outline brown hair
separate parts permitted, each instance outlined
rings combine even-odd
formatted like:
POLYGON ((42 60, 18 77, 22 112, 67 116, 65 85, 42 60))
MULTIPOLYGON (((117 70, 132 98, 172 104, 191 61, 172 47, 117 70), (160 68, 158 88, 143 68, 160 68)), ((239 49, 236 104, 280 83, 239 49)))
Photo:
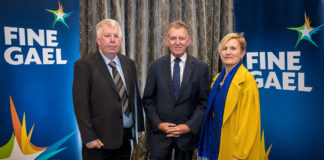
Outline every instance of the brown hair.
POLYGON ((187 25, 181 20, 178 20, 173 22, 169 25, 168 32, 169 32, 171 28, 177 28, 175 29, 184 28, 187 32, 187 37, 189 37, 189 34, 187 25))

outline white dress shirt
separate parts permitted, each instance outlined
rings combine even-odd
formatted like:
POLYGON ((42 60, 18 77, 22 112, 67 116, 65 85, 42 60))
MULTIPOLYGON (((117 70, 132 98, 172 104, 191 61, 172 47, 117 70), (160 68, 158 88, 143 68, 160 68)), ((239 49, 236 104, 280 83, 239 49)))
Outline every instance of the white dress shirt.
MULTIPOLYGON (((182 60, 179 62, 180 70, 180 87, 182 82, 184 69, 185 67, 185 63, 187 58, 187 54, 185 52, 185 54, 180 57, 178 57, 182 60)), ((174 60, 176 57, 171 54, 171 76, 173 80, 173 69, 175 61, 174 60)))

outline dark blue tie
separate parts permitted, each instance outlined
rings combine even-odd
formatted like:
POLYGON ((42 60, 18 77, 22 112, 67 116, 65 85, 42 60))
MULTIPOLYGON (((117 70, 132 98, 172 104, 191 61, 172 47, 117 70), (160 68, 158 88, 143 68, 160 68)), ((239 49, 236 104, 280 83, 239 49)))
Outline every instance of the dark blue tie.
POLYGON ((178 97, 178 93, 180 86, 180 69, 179 62, 182 60, 179 58, 178 58, 174 59, 175 64, 174 62, 173 73, 173 84, 174 94, 176 98, 178 97))

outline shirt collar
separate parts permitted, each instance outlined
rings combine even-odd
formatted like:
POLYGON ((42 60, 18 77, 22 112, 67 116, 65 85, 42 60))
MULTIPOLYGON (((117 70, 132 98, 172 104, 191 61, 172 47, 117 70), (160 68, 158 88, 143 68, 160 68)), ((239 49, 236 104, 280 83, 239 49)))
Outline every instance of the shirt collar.
POLYGON ((105 64, 110 65, 108 64, 112 61, 114 61, 117 67, 118 66, 120 65, 120 62, 118 54, 117 54, 113 60, 108 59, 108 58, 101 53, 101 51, 99 51, 99 52, 103 58, 105 62, 105 64))
MULTIPOLYGON (((187 58, 187 53, 185 53, 180 57, 178 57, 182 60, 181 61, 185 63, 187 58)), ((170 58, 171 56, 171 63, 175 61, 174 60, 176 57, 171 54, 170 58)))

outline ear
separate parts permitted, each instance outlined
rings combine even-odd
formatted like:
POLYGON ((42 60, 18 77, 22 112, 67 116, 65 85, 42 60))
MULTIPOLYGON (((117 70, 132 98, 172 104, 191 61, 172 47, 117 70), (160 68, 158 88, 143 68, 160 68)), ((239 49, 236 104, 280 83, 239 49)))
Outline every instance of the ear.
POLYGON ((96 39, 97 44, 99 45, 100 42, 98 36, 96 39))
POLYGON ((191 43, 191 37, 189 35, 187 43, 188 45, 188 47, 191 43))
POLYGON ((241 59, 243 59, 244 55, 245 57, 246 51, 247 50, 243 50, 243 52, 241 54, 241 59))
POLYGON ((168 46, 169 46, 168 37, 166 37, 164 41, 165 45, 168 46))

